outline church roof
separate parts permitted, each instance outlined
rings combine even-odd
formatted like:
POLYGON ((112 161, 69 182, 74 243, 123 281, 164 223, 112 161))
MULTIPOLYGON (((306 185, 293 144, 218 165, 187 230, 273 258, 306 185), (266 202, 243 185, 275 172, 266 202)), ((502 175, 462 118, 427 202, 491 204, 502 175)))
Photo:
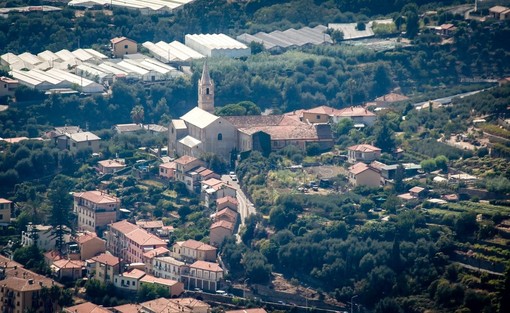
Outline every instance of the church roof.
POLYGON ((204 128, 206 127, 218 119, 219 117, 212 114, 204 110, 197 107, 196 107, 181 117, 181 119, 185 121, 185 122, 195 126, 199 128, 204 128))
POLYGON ((178 141, 182 144, 188 147, 192 148, 201 144, 201 141, 193 137, 188 135, 180 140, 178 141))
POLYGON ((209 73, 207 58, 206 60, 203 67, 202 76, 200 80, 200 83, 206 85, 211 85, 212 83, 209 73))

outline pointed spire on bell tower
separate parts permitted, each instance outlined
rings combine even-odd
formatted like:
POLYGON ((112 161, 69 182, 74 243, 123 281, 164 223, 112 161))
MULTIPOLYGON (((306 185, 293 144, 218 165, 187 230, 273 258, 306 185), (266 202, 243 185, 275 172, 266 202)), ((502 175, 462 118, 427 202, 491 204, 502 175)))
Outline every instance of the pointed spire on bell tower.
POLYGON ((204 64, 201 78, 198 83, 198 107, 213 114, 214 110, 214 83, 209 74, 208 63, 207 58, 204 64))

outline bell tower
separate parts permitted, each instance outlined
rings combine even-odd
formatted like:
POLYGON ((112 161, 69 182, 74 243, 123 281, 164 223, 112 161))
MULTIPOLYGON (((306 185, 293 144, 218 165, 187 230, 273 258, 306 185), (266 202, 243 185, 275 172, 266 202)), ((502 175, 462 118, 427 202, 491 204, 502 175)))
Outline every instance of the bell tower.
POLYGON ((204 64, 203 69, 202 75, 198 83, 198 107, 210 113, 214 113, 214 83, 211 79, 209 73, 208 64, 207 59, 204 64))

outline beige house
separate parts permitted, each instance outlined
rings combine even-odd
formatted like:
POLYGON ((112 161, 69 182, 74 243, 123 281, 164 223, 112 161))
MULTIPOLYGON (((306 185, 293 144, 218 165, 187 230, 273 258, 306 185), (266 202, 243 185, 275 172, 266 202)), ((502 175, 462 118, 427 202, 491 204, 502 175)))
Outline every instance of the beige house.
POLYGON ((99 229, 105 229, 107 225, 117 220, 118 211, 120 207, 120 199, 114 196, 101 191, 94 191, 78 192, 73 194, 74 198, 74 212, 77 214, 78 230, 85 230, 93 232, 99 229))
POLYGON ((215 203, 217 199, 227 197, 236 198, 237 194, 237 190, 232 186, 218 179, 214 178, 210 178, 201 182, 201 189, 203 193, 203 198, 206 206, 209 207, 211 203, 215 203))
MULTIPOLYGON (((41 313, 46 312, 43 304, 45 299, 42 298, 41 291, 43 287, 50 288, 54 285, 63 287, 51 279, 27 270, 20 264, 0 255, 0 263, 3 267, 3 278, 0 284, 0 312, 19 313, 30 311, 30 312, 41 313)), ((60 311, 56 303, 53 311, 57 312, 60 311)))
POLYGON ((113 282, 114 275, 120 274, 121 264, 120 259, 110 254, 103 253, 87 260, 86 261, 87 277, 95 279, 100 281, 103 283, 113 282))
POLYGON ((235 211, 239 210, 238 209, 238 203, 237 199, 229 196, 225 196, 227 197, 222 197, 217 199, 216 202, 216 210, 219 211, 220 211, 225 208, 229 208, 235 211))
POLYGON ((186 284, 186 289, 190 290, 194 288, 199 288, 203 290, 210 291, 215 291, 218 289, 220 282, 223 278, 223 269, 218 265, 220 264, 204 261, 197 261, 189 266, 189 272, 182 275, 183 282, 186 284))
POLYGON ((147 274, 140 279, 140 286, 144 285, 145 284, 154 284, 167 288, 170 294, 170 297, 177 297, 181 295, 184 291, 184 284, 181 282, 174 280, 156 277, 147 274))
POLYGON ((115 287, 125 292, 131 293, 135 293, 139 290, 140 282, 141 278, 147 274, 143 271, 138 269, 134 269, 114 276, 114 281, 113 283, 115 287))
POLYGON ((176 167, 176 163, 174 162, 167 162, 169 163, 164 163, 159 165, 159 176, 166 179, 173 180, 175 175, 176 167))
POLYGON ((157 248, 144 253, 142 257, 142 261, 145 265, 145 273, 149 273, 154 275, 154 268, 153 270, 154 263, 153 263, 155 258, 159 257, 163 257, 170 256, 170 250, 164 247, 159 247, 157 248))
POLYGON ((232 236, 234 229, 234 225, 232 222, 223 220, 219 220, 219 221, 213 223, 210 227, 210 244, 217 247, 223 242, 225 238, 232 236))
POLYGON ((66 149, 72 152, 89 148, 95 153, 99 152, 100 148, 100 144, 101 138, 91 132, 84 132, 80 131, 75 133, 66 133, 57 137, 56 140, 58 147, 62 149, 66 149))
POLYGON ((18 80, 13 79, 8 77, 4 76, 0 77, 0 97, 8 96, 13 97, 15 94, 15 90, 18 86, 19 84, 18 80))
POLYGON ((496 5, 498 6, 494 6, 489 9, 489 16, 497 20, 505 20, 510 19, 510 8, 503 6, 502 6, 496 5))
POLYGON ((190 239, 188 240, 175 243, 172 248, 172 256, 178 260, 189 261, 201 260, 204 261, 209 261, 213 262, 216 261, 216 257, 217 249, 214 247, 202 242, 190 239))
POLYGON ((107 234, 106 232, 107 246, 108 250, 114 255, 121 258, 127 263, 142 263, 144 254, 149 251, 161 247, 166 247, 167 245, 165 241, 136 225, 132 224, 125 220, 110 225, 107 234))
POLYGON ((101 160, 103 161, 98 161, 98 171, 102 174, 109 174, 114 173, 123 169, 126 167, 124 160, 101 160))
POLYGON ((349 168, 349 182, 354 186, 358 186, 362 185, 365 186, 377 187, 381 186, 381 180, 382 180, 380 172, 372 167, 364 163, 360 162, 349 168))
POLYGON ((134 41, 125 37, 117 37, 110 40, 112 53, 114 57, 121 58, 125 55, 129 54, 133 54, 137 53, 137 43, 134 41))
POLYGON ((13 202, 9 200, 2 198, 0 198, 0 226, 6 226, 10 224, 11 220, 11 216, 12 212, 13 202))
POLYGON ((353 163, 361 161, 364 162, 369 162, 373 161, 377 159, 381 156, 381 149, 371 145, 367 144, 361 144, 348 147, 348 162, 353 163))
POLYGON ((187 267, 186 263, 175 259, 175 258, 168 256, 158 257, 152 260, 152 264, 153 276, 158 277, 175 280, 180 280, 180 277, 187 267))
POLYGON ((80 260, 62 259, 53 262, 50 266, 53 276, 60 280, 64 279, 75 280, 83 277, 85 266, 85 262, 80 260))
POLYGON ((106 251, 106 241, 98 237, 95 232, 86 232, 78 234, 75 238, 77 244, 79 252, 79 260, 87 260, 93 257, 106 251))

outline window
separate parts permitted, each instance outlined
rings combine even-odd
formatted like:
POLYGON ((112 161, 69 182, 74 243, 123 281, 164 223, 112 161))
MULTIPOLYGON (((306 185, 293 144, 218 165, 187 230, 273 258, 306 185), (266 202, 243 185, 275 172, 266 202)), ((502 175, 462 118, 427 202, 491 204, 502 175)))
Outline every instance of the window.
POLYGON ((219 133, 217 137, 219 142, 220 141, 222 140, 222 133, 219 133))
POLYGON ((210 92, 209 88, 206 88, 206 95, 209 95, 210 93, 210 92))
POLYGON ((91 142, 89 140, 88 142, 88 146, 91 146, 91 142))
POLYGON ((0 214, 0 220, 3 220, 3 214, 0 214))
POLYGON ((319 114, 318 116, 317 114, 316 119, 319 120, 321 119, 319 114))
POLYGON ((128 45, 124 45, 124 48, 127 49, 128 49, 128 45))

